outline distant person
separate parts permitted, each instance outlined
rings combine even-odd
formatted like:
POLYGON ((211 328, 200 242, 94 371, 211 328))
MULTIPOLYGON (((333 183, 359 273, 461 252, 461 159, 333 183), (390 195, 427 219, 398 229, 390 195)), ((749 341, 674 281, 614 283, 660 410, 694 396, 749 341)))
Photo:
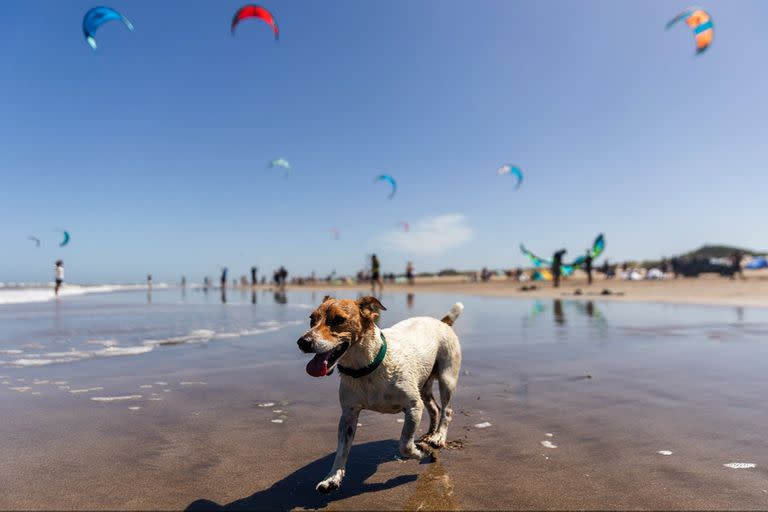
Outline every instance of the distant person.
POLYGON ((415 283, 414 268, 414 264, 410 261, 408 261, 406 267, 406 277, 409 284, 412 285, 415 283))
POLYGON ((150 291, 152 288, 152 275, 150 274, 148 274, 146 280, 147 278, 147 286, 150 291))
POLYGON ((680 271, 680 262, 679 258, 675 257, 673 257, 670 261, 670 265, 672 270, 673 276, 676 280, 678 278, 680 271))
POLYGON ((185 276, 182 276, 181 281, 181 287, 184 288, 185 288, 187 284, 185 276))
POLYGON ((227 278, 228 268, 223 266, 220 280, 220 284, 222 289, 226 288, 227 282, 227 278))
POLYGON ((206 292, 207 292, 209 287, 210 287, 210 278, 207 276, 205 276, 203 282, 203 291, 206 292))
POLYGON ((739 250, 736 250, 731 253, 732 274, 731 278, 735 279, 737 273, 742 280, 744 277, 741 265, 743 257, 743 253, 739 250))
POLYGON ((258 283, 257 275, 258 269, 256 266, 252 266, 250 270, 251 274, 251 285, 255 287, 258 283))
POLYGON ((64 280, 64 273, 63 260, 57 260, 55 263, 55 295, 58 296, 59 292, 64 280))
POLYGON ((280 287, 283 288, 286 286, 287 282, 288 271, 285 267, 281 265, 278 272, 279 284, 280 287))
POLYGON ((592 267, 593 259, 589 248, 586 252, 584 263, 584 268, 587 275, 588 285, 591 285, 593 281, 592 274, 592 267))
POLYGON ((553 278, 553 284, 555 288, 559 287, 560 283, 562 261, 564 255, 567 251, 564 249, 555 252, 553 256, 551 271, 553 278))
POLYGON ((376 286, 378 283, 379 289, 379 293, 381 294, 383 290, 383 283, 381 275, 380 263, 375 253, 371 255, 371 283, 372 291, 373 295, 376 295, 376 286))

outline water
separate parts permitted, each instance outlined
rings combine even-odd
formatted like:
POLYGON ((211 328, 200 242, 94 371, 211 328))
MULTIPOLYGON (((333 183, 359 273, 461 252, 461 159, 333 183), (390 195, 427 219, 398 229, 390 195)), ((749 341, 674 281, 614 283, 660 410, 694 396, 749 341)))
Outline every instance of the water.
MULTIPOLYGON (((383 294, 382 327, 413 315, 441 316, 459 299, 466 309, 454 326, 462 342, 463 362, 449 439, 464 441, 467 449, 445 453, 438 468, 431 467, 414 481, 402 478, 405 466, 391 461, 390 446, 379 441, 398 437, 400 416, 364 413, 353 453, 351 476, 337 508, 400 507, 412 503, 452 503, 465 508, 765 508, 768 455, 762 426, 768 423, 764 362, 768 357, 768 309, 607 302, 543 301, 430 294, 383 294), (370 480, 400 483, 366 494, 369 483, 354 479, 362 463, 370 480), (494 474, 501 466, 512 476, 501 482, 494 474), (661 487, 665 492, 650 492, 648 485, 661 487)), ((6 413, 0 427, 0 486, 7 491, 0 501, 1 508, 51 508, 65 494, 74 496, 70 508, 185 507, 198 498, 256 506, 264 495, 282 506, 320 507, 313 489, 330 465, 338 416, 337 377, 314 379, 304 372, 309 356, 299 352, 295 341, 308 326, 308 316, 325 292, 234 292, 168 289, 148 293, 135 290, 64 297, 57 301, 0 305, 0 403, 6 413), (69 480, 100 481, 112 490, 104 495, 85 485, 74 494, 60 486, 69 480), (40 480, 3 478, 3 474, 46 474, 41 468, 60 468, 40 480), (137 482, 146 501, 135 501, 136 488, 119 482, 137 482), (116 463, 124 473, 104 481, 116 463), (244 466, 250 469, 235 477, 230 468, 244 466), (256 485, 249 475, 251 470, 262 477, 256 485)), ((354 297, 356 293, 335 291, 338 297, 354 297)))

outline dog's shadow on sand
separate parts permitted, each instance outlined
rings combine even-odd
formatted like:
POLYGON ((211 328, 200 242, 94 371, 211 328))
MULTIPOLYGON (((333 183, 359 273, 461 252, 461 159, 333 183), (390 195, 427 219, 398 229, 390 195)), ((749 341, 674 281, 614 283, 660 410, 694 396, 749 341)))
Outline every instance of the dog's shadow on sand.
POLYGON ((351 497, 363 493, 380 491, 396 487, 417 480, 417 474, 401 475, 382 483, 365 483, 376 471, 380 464, 392 461, 399 447, 395 440, 380 440, 354 446, 347 463, 346 474, 340 489, 324 496, 315 489, 316 484, 326 476, 332 465, 335 454, 330 454, 312 462, 285 477, 268 488, 227 504, 218 504, 210 500, 200 499, 193 502, 186 508, 186 512, 265 509, 274 510, 288 510, 296 508, 305 508, 314 509, 323 508, 330 502, 351 497))

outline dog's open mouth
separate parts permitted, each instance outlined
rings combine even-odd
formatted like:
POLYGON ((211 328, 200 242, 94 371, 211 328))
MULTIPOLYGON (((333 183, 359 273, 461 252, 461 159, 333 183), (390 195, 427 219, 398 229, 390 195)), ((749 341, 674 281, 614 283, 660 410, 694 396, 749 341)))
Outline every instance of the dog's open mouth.
POLYGON ((308 374, 314 377, 321 377, 326 376, 333 367, 337 360, 342 356, 349 346, 349 342, 346 341, 341 343, 334 348, 324 353, 318 353, 313 358, 306 366, 306 370, 308 374))

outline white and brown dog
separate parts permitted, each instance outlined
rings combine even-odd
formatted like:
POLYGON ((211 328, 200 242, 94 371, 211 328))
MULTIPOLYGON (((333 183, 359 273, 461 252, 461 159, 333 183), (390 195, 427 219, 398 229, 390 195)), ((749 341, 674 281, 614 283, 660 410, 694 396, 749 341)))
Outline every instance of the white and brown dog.
POLYGON ((426 317, 416 317, 404 320, 383 331, 375 324, 381 310, 387 310, 376 297, 364 297, 357 300, 339 300, 326 296, 320 306, 310 315, 311 327, 297 342, 301 351, 316 354, 306 367, 307 374, 316 377, 328 376, 338 367, 340 375, 340 402, 342 410, 338 432, 338 448, 330 474, 316 486, 318 491, 327 492, 339 488, 345 473, 345 467, 357 426, 359 412, 364 409, 391 414, 404 412, 405 416, 399 447, 402 457, 420 459, 426 455, 413 440, 425 407, 430 415, 430 430, 419 440, 437 448, 445 447, 448 426, 452 417, 451 398, 456 388, 461 364, 460 341, 451 326, 463 309, 462 303, 456 303, 442 320, 426 317), (435 399, 432 390, 435 379, 439 383, 441 407, 435 399))

